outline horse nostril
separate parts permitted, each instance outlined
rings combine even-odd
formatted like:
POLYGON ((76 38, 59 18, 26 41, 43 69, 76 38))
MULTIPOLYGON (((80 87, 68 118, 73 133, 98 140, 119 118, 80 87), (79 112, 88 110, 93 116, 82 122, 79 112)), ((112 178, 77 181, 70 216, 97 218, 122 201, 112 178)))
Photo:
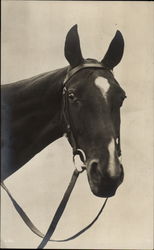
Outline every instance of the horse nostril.
POLYGON ((90 161, 89 164, 90 168, 94 171, 96 171, 99 161, 100 160, 94 159, 90 161))

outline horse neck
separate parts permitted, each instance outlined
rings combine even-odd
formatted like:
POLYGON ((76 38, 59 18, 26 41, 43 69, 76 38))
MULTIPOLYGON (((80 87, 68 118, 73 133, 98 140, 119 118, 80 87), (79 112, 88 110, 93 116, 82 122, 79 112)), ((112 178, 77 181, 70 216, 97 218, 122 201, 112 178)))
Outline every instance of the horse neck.
POLYGON ((11 84, 5 85, 2 94, 3 99, 4 115, 3 119, 4 123, 2 127, 2 134, 4 137, 3 157, 2 164, 4 168, 4 178, 9 176, 21 167, 35 155, 48 145, 63 135, 64 131, 62 116, 62 97, 63 81, 66 74, 67 68, 62 69, 40 75, 36 77, 11 84))

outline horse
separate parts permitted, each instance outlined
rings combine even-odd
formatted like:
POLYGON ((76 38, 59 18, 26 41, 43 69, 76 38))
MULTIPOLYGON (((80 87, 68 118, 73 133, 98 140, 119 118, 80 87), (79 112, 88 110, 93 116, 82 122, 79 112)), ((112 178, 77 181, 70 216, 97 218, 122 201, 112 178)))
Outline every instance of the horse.
POLYGON ((67 33, 65 42, 64 53, 69 65, 65 67, 38 75, 33 77, 9 84, 3 85, 1 90, 2 104, 2 168, 1 181, 3 181, 14 173, 30 160, 43 149, 61 137, 66 136, 73 150, 73 156, 79 155, 81 160, 85 164, 86 168, 87 176, 91 191, 95 196, 102 197, 110 197, 115 195, 117 189, 124 179, 124 172, 122 164, 120 160, 121 153, 120 136, 120 126, 121 120, 120 113, 120 109, 126 96, 125 92, 115 78, 113 73, 113 69, 122 59, 124 48, 124 40, 121 33, 118 29, 115 35, 111 42, 105 55, 101 61, 89 58, 84 59, 81 51, 80 42, 77 25, 74 25, 67 33))

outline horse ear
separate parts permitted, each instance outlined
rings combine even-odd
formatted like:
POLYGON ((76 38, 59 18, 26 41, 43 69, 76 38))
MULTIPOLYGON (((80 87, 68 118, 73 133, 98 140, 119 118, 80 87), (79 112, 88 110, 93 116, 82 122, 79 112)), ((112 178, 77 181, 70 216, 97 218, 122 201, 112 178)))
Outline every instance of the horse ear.
POLYGON ((80 42, 78 33, 77 29, 77 25, 74 25, 69 31, 66 37, 65 46, 65 56, 71 66, 71 67, 75 67, 82 63, 84 59, 83 59, 80 46, 80 42))
POLYGON ((108 49, 102 61, 100 62, 108 69, 113 69, 121 60, 123 55, 124 47, 124 40, 122 35, 120 31, 117 30, 117 31, 113 39, 110 44, 108 49))

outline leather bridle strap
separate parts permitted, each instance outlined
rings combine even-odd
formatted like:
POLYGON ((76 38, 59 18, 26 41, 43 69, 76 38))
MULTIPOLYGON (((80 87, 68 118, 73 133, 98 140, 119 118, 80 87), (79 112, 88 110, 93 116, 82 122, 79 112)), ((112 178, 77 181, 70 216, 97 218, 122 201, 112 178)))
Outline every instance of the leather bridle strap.
POLYGON ((85 63, 79 65, 74 68, 68 70, 67 74, 63 83, 65 85, 68 80, 75 74, 82 69, 89 68, 97 68, 104 69, 106 68, 102 65, 104 64, 98 63, 94 62, 96 63, 83 62, 85 63))
POLYGON ((38 249, 40 249, 44 248, 48 241, 57 242, 64 242, 72 240, 76 238, 89 229, 96 221, 99 217, 103 210, 106 204, 107 200, 107 197, 105 200, 100 210, 96 216, 92 221, 91 223, 90 223, 84 228, 72 236, 65 239, 59 240, 57 240, 51 239, 52 234, 53 234, 60 219, 63 213, 70 196, 78 177, 80 173, 81 173, 84 171, 84 167, 82 171, 77 171, 79 170, 75 169, 71 178, 71 180, 60 203, 49 227, 46 234, 45 235, 37 229, 37 228, 29 218, 24 211, 16 201, 13 197, 10 192, 2 181, 1 185, 6 192, 10 198, 16 210, 25 223, 33 233, 42 238, 44 238, 43 239, 40 244, 39 243, 38 249))
POLYGON ((75 75, 78 72, 84 69, 94 68, 97 69, 105 69, 105 68, 101 63, 97 62, 94 63, 90 62, 86 62, 86 59, 85 62, 79 65, 74 68, 68 68, 68 70, 65 78, 63 84, 63 117, 65 122, 66 128, 66 135, 72 147, 73 151, 73 157, 78 154, 79 154, 81 161, 83 161, 83 163, 85 163, 83 160, 84 157, 80 151, 81 151, 80 147, 78 145, 77 140, 73 132, 73 128, 74 128, 69 108, 68 88, 67 84, 71 77, 75 75))
POLYGON ((77 179, 79 175, 79 172, 75 169, 73 173, 73 175, 66 191, 61 202, 60 203, 55 214, 47 231, 47 232, 44 237, 40 244, 39 243, 38 249, 40 249, 44 248, 47 243, 50 239, 50 238, 54 232, 59 220, 60 220, 61 217, 66 206, 68 200, 75 184, 77 179))

